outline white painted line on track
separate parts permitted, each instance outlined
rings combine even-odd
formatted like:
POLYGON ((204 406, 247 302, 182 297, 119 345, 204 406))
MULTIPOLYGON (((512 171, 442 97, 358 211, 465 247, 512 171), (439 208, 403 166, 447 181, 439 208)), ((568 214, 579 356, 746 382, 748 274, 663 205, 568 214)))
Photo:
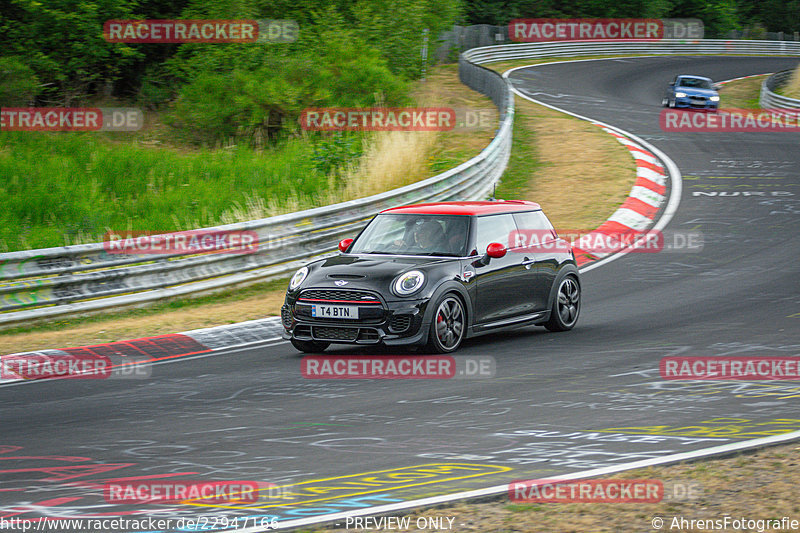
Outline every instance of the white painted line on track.
MULTIPOLYGON (((277 527, 269 528, 257 527, 237 529, 237 533, 252 533, 280 529, 288 529, 331 522, 357 516, 384 514, 416 508, 444 504, 466 499, 499 495, 508 492, 510 484, 503 484, 487 488, 401 502, 356 510, 280 522, 277 522, 277 527)), ((557 475, 558 480, 585 479, 634 469, 657 466, 720 455, 725 455, 753 448, 767 446, 800 439, 800 431, 794 431, 789 433, 725 444, 703 449, 675 454, 662 457, 642 460, 613 466, 557 475)), ((552 480, 554 476, 550 476, 546 479, 552 480)))

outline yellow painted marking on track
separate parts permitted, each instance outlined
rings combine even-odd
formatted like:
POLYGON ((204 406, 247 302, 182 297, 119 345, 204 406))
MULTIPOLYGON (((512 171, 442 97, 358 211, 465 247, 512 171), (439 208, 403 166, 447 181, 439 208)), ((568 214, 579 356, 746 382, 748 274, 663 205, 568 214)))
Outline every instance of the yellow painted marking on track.
POLYGON ((307 504, 399 489, 465 479, 511 471, 512 467, 462 463, 435 463, 411 467, 406 467, 312 480, 290 485, 277 486, 260 489, 283 493, 280 497, 273 499, 294 500, 290 502, 256 506, 240 505, 222 505, 196 502, 204 498, 183 501, 184 504, 208 507, 251 510, 307 504), (408 483, 419 479, 432 478, 422 482, 408 483))
POLYGON ((660 436, 708 437, 723 438, 737 438, 741 439, 763 437, 788 433, 800 429, 800 419, 775 419, 762 422, 758 422, 747 419, 731 418, 717 418, 701 421, 698 425, 688 426, 670 426, 666 425, 650 426, 621 427, 593 430, 602 433, 619 433, 660 436))

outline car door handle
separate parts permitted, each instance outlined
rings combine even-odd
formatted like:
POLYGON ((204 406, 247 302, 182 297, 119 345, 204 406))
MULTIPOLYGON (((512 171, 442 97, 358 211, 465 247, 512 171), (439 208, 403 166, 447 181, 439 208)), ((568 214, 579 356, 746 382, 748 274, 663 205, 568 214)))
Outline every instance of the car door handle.
POLYGON ((532 264, 535 263, 535 259, 529 259, 526 256, 521 264, 525 266, 526 269, 530 269, 532 264))

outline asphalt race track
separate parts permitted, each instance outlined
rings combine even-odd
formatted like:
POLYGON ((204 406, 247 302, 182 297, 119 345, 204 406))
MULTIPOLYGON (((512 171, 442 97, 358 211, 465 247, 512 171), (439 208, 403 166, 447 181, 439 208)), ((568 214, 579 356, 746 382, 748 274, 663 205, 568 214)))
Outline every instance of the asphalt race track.
MULTIPOLYGON (((629 131, 666 153, 679 167, 684 180, 679 208, 666 230, 703 233, 702 252, 630 253, 582 275, 584 301, 578 328, 558 335, 536 327, 469 340, 457 355, 495 357, 495 379, 417 380, 308 380, 300 375, 301 356, 287 343, 281 342, 154 365, 149 379, 58 381, 1 387, 2 435, 0 442, 0 517, 78 517, 142 513, 147 516, 277 516, 279 520, 314 516, 502 484, 513 480, 548 477, 800 430, 800 383, 788 381, 669 381, 661 379, 657 365, 664 356, 800 356, 800 235, 800 143, 794 133, 664 133, 659 126, 660 101, 666 84, 678 73, 699 74, 722 80, 794 67, 797 59, 722 57, 652 57, 555 64, 517 70, 510 77, 515 88, 536 99, 629 131), (105 480, 140 476, 158 479, 255 480, 300 488, 303 498, 227 505, 107 504, 100 489, 105 480)), ((332 354, 375 353, 337 349, 332 354)))

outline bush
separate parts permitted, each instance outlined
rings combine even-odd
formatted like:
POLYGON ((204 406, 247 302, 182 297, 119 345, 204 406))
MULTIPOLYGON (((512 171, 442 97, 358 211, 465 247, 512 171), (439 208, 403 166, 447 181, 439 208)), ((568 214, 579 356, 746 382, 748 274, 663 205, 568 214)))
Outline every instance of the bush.
POLYGON ((22 107, 32 105, 34 99, 40 91, 39 80, 31 68, 24 64, 20 58, 16 57, 8 57, 6 58, 0 58, 0 104, 4 107, 22 107))
POLYGON ((306 31, 300 41, 292 46, 279 47, 261 44, 243 45, 235 49, 207 48, 186 50, 187 57, 174 58, 170 66, 175 75, 189 78, 165 121, 177 130, 178 137, 197 144, 214 145, 236 139, 255 146, 296 132, 299 128, 298 119, 304 108, 312 107, 365 107, 379 104, 400 105, 409 102, 407 82, 391 71, 383 57, 352 32, 339 25, 316 31, 306 31))

